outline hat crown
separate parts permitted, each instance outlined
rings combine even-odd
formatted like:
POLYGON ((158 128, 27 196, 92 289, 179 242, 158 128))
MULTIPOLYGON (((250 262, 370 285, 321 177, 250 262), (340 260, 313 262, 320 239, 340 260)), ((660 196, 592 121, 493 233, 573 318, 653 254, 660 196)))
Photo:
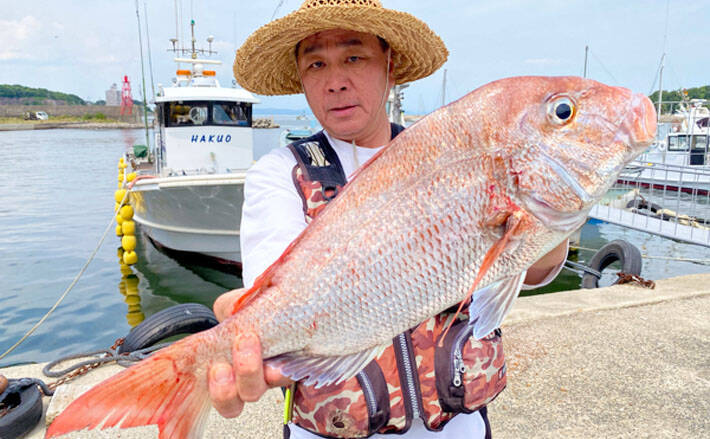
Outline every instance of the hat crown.
POLYGON ((365 7, 382 8, 381 2, 378 0, 305 0, 299 9, 303 10, 328 6, 351 7, 365 7))

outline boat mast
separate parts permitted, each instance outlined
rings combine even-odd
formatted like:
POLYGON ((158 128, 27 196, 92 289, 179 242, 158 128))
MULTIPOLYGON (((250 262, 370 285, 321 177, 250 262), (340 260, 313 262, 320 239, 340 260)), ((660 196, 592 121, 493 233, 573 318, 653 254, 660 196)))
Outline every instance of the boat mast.
POLYGON ((146 147, 150 148, 150 144, 148 128, 147 115, 147 101, 145 81, 142 38, 141 35, 142 34, 140 21, 139 8, 139 4, 138 0, 136 0, 135 3, 137 20, 138 30, 139 51, 140 55, 141 67, 142 91, 143 97, 143 114, 145 131, 146 143, 146 147))
POLYGON ((663 95, 662 82, 663 76, 664 60, 666 55, 667 54, 663 53, 661 60, 659 72, 659 93, 657 111, 657 123, 660 123, 662 104, 662 93, 663 95))
POLYGON ((587 45, 585 45, 585 51, 584 66, 583 77, 586 78, 587 78, 587 74, 588 58, 589 46, 587 45))
POLYGON ((442 97, 441 106, 444 106, 446 102, 445 98, 446 88, 446 81, 447 69, 444 69, 442 87, 442 97))

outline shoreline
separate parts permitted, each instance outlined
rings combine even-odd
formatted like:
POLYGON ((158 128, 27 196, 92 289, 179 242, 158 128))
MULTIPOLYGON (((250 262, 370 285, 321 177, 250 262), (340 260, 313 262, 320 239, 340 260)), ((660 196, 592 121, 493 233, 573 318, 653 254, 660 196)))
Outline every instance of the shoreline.
POLYGON ((50 122, 30 123, 0 124, 0 131, 16 131, 33 130, 56 129, 137 129, 145 128, 143 123, 117 122, 110 122, 80 121, 78 122, 50 122))

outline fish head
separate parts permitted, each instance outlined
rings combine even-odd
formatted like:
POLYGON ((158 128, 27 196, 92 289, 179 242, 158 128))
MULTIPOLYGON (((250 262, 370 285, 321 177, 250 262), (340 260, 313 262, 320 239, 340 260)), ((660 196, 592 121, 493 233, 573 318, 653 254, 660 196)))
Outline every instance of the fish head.
POLYGON ((608 190, 626 164, 640 154, 655 139, 656 125, 656 112, 650 100, 645 96, 620 87, 608 86, 595 81, 576 77, 525 77, 499 81, 498 86, 515 92, 507 95, 510 129, 503 130, 504 139, 498 139, 499 144, 508 145, 512 164, 511 172, 518 196, 528 210, 550 228, 569 232, 583 223, 589 210, 608 190))

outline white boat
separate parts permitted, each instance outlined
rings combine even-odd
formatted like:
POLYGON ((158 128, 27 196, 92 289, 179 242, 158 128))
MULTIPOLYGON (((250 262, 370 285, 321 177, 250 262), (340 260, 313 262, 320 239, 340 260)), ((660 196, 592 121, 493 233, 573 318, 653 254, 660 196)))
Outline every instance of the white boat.
POLYGON ((305 126, 299 129, 293 128, 287 128, 282 131, 280 135, 280 146, 284 147, 288 145, 293 142, 309 137, 317 132, 313 128, 305 126))
POLYGON ((647 187, 692 193, 703 195, 710 193, 710 146, 708 142, 710 138, 710 111, 703 105, 707 102, 703 100, 692 100, 679 108, 671 117, 666 118, 666 122, 659 124, 659 133, 662 127, 666 128, 665 138, 659 140, 627 167, 620 177, 620 182, 635 184, 647 187))
POLYGON ((235 265, 240 272, 241 266, 239 229, 246 171, 253 163, 252 105, 259 102, 252 94, 242 89, 221 87, 215 76, 215 70, 206 70, 205 65, 218 65, 219 61, 198 59, 194 44, 190 58, 174 58, 178 65, 177 76, 170 87, 160 87, 155 100, 155 145, 150 161, 137 161, 135 157, 129 157, 138 176, 132 188, 131 197, 137 223, 152 242, 168 251, 185 253, 186 257, 205 256, 220 264, 235 265), (181 64, 190 66, 180 69, 181 64))

